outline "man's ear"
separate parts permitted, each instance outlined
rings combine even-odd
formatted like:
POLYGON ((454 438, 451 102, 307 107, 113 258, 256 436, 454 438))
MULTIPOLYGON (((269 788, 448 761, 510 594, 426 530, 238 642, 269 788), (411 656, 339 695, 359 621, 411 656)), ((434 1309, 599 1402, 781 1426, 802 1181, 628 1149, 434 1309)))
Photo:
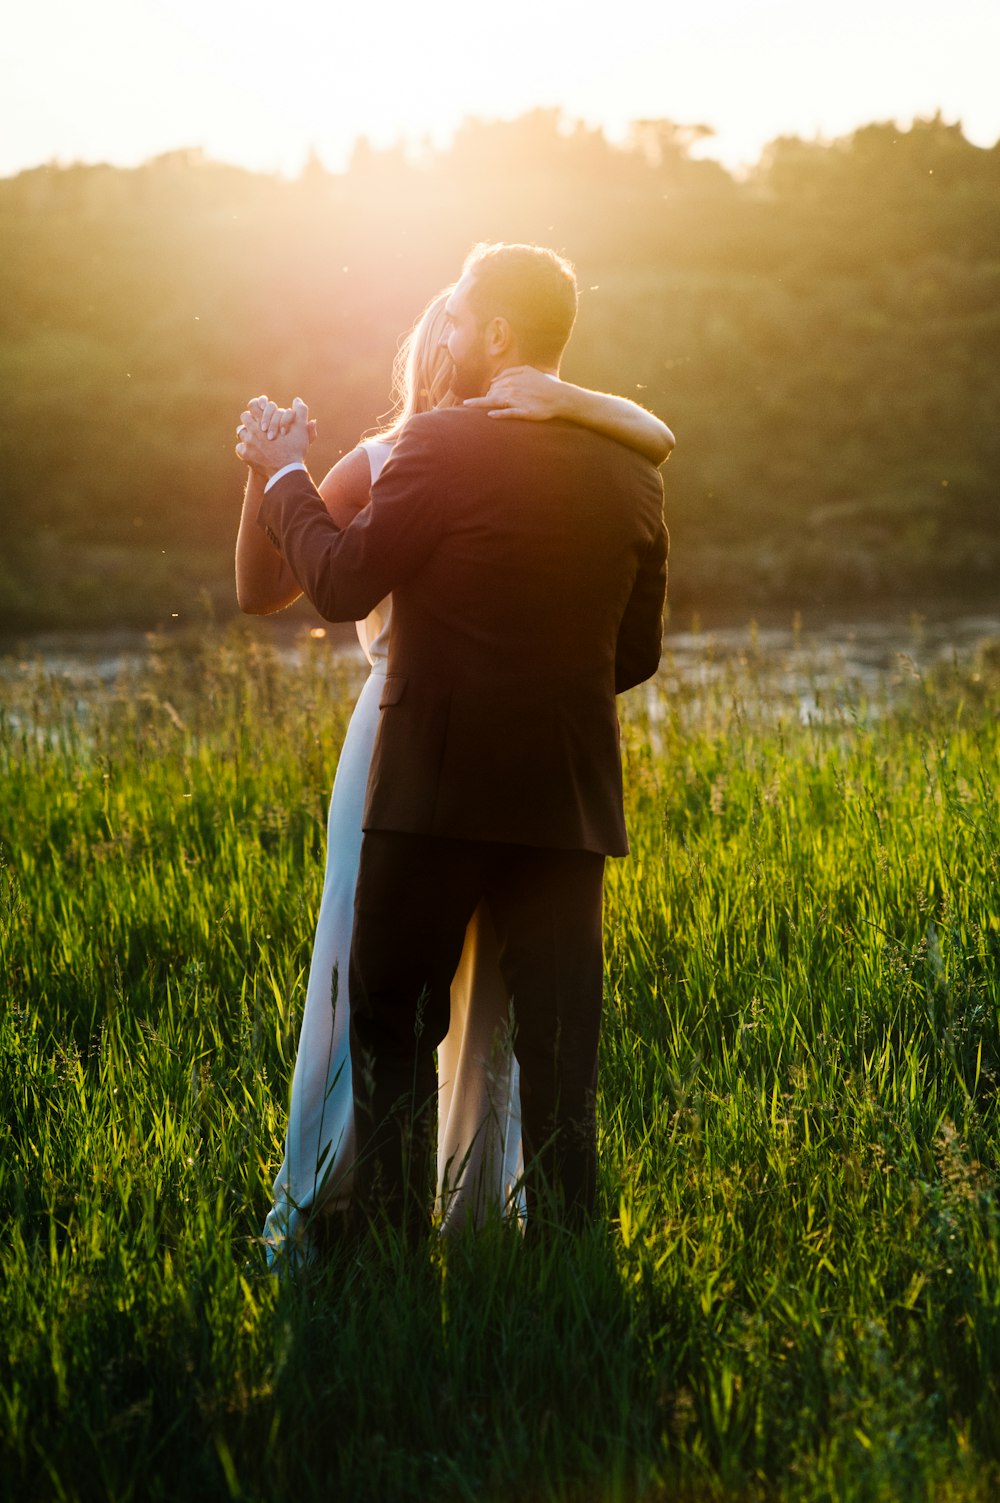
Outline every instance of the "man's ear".
POLYGON ((497 315, 492 318, 486 326, 485 335, 485 350, 487 355, 494 358, 509 354, 514 342, 513 335, 509 322, 503 316, 497 315))

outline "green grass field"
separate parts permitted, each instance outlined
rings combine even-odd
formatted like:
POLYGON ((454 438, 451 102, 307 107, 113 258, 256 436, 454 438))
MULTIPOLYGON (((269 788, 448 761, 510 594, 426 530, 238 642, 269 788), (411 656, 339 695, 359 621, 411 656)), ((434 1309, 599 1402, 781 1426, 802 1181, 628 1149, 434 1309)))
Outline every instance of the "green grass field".
POLYGON ((1000 1490, 1000 1216, 998 1210, 1000 1035, 1000 653, 909 678, 881 697, 823 689, 823 719, 804 725, 776 664, 754 648, 694 686, 664 668, 662 689, 622 704, 632 859, 611 865, 607 885, 607 1009, 602 1049, 600 1229, 575 1243, 526 1249, 504 1228, 418 1256, 388 1248, 280 1290, 263 1271, 258 1234, 277 1165, 322 869, 326 801, 358 674, 312 643, 292 667, 241 633, 152 645, 147 663, 104 688, 9 664, 0 689, 0 1063, 5 1129, 0 1165, 0 1494, 11 1499, 520 1500, 884 1499, 987 1500, 1000 1490))

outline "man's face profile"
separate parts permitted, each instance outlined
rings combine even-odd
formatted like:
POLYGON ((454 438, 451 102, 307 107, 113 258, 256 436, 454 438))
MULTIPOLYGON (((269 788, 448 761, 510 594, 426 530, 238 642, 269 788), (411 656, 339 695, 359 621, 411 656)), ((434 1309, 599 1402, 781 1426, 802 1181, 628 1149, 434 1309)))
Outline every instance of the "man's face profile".
POLYGON ((485 329, 470 305, 470 288, 471 276, 467 273, 459 281, 449 297, 445 307, 446 327, 440 342, 447 348, 453 367, 450 390, 458 401, 485 394, 494 373, 486 353, 485 329))

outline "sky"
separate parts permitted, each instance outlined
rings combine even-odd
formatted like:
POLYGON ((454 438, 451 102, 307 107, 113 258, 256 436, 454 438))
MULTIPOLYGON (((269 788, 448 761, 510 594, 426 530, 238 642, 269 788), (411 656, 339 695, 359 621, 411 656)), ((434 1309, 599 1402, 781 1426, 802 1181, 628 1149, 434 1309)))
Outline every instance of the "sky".
POLYGON ((652 117, 712 126, 716 133, 703 150, 735 168, 755 162, 765 144, 779 135, 832 139, 871 121, 909 122, 939 111, 981 146, 1000 140, 1000 0, 842 0, 835 4, 796 0, 609 0, 599 6, 592 0, 364 0, 292 0, 284 7, 253 0, 36 0, 6 17, 0 39, 0 177, 43 162, 104 161, 130 166, 166 151, 199 146, 210 156, 258 169, 296 174, 311 148, 333 170, 342 167, 359 135, 380 146, 429 139, 443 146, 463 118, 503 119, 536 107, 556 107, 620 140, 630 120, 652 117))

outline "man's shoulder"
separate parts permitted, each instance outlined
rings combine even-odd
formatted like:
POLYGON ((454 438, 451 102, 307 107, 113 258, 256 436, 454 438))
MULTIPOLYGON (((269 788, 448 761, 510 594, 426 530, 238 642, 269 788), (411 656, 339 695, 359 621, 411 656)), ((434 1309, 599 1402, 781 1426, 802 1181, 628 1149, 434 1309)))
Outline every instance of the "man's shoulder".
POLYGON ((656 466, 636 450, 594 430, 560 417, 543 421, 491 419, 485 409, 458 405, 412 416, 407 423, 397 445, 397 455, 421 455, 428 461, 461 460, 461 468, 480 469, 483 465, 504 470, 508 464, 537 466, 539 474, 562 470, 576 475, 583 481, 633 488, 662 496, 662 479, 656 466))
POLYGON ((638 450, 611 436, 567 419, 552 419, 546 423, 533 426, 548 429, 551 435, 550 446, 554 455, 573 465, 575 469, 593 480, 594 485, 610 485, 639 490, 655 490, 662 494, 662 478, 657 466, 638 450))
POLYGON ((408 419, 403 430, 403 434, 420 436, 442 434, 471 433, 489 421, 482 410, 458 404, 450 407, 438 407, 426 412, 415 414, 408 419))
POLYGON ((396 456, 424 454, 441 454, 477 445, 477 435, 483 435, 488 421, 485 414, 475 409, 457 406, 449 408, 439 408, 410 416, 396 441, 394 452, 396 456))

